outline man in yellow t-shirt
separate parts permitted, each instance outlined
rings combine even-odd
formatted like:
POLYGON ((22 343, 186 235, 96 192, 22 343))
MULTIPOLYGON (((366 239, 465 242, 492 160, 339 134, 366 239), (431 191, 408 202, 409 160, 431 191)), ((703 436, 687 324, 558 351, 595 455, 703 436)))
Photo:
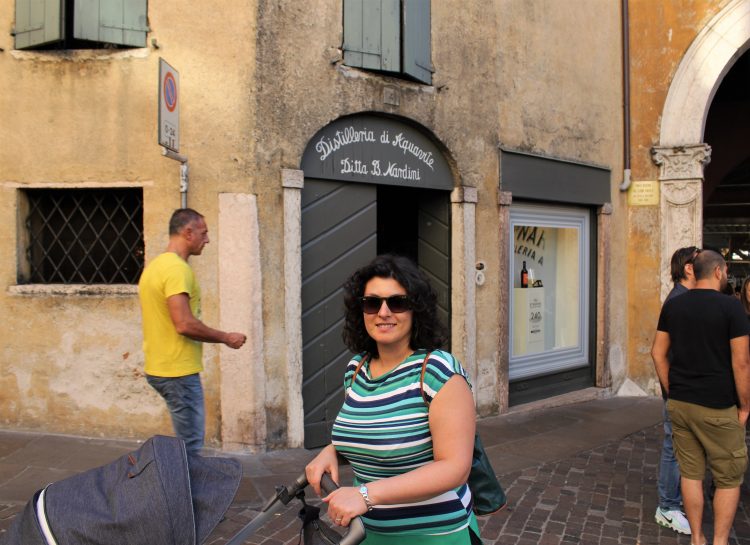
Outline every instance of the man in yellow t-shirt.
POLYGON ((209 242, 208 231, 204 217, 193 209, 177 209, 170 218, 169 229, 170 238, 166 251, 150 262, 141 275, 138 288, 142 313, 146 378, 150 384, 165 400, 171 416, 175 434, 186 442, 187 451, 198 454, 203 445, 205 430, 205 413, 202 387, 199 374, 202 369, 202 342, 222 343, 234 349, 240 348, 247 341, 243 333, 221 331, 209 327, 201 321, 201 295, 200 288, 188 260, 191 255, 200 255, 204 246, 209 242))

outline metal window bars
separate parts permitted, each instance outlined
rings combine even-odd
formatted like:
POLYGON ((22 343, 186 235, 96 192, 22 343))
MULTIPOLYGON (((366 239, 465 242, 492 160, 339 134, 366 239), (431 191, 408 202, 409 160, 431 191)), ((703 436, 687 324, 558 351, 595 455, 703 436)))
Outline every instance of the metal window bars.
POLYGON ((137 283, 144 265, 143 214, 143 197, 141 188, 115 188, 111 189, 34 189, 25 191, 28 201, 28 214, 25 221, 28 239, 26 254, 28 262, 28 283, 99 284, 137 283))

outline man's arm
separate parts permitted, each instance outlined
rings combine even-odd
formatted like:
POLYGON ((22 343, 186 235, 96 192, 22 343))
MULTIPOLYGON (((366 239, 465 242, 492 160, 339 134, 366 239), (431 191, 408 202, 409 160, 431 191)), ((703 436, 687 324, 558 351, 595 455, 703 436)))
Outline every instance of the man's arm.
POLYGON ((750 341, 748 335, 744 335, 730 340, 733 373, 739 402, 738 413, 740 423, 745 427, 750 411, 750 341))
POLYGON ((670 364, 667 356, 671 342, 669 334, 666 332, 657 330, 652 346, 651 353, 652 358, 659 381, 667 394, 669 391, 669 381, 668 377, 670 364))
POLYGON ((216 343, 223 343, 231 348, 238 349, 246 342, 246 337, 243 333, 229 332, 225 332, 209 327, 195 317, 192 312, 189 305, 189 296, 185 293, 180 293, 167 298, 167 303, 171 319, 178 333, 196 341, 216 343))

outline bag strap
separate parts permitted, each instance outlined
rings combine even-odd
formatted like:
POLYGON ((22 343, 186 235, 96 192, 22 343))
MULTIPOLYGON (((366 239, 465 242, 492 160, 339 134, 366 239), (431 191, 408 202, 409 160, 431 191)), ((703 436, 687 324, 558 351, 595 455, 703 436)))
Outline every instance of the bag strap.
POLYGON ((372 357, 368 354, 364 354, 366 355, 360 361, 355 370, 353 375, 352 376, 349 387, 350 391, 355 381, 356 377, 364 363, 370 360, 371 358, 372 357))
POLYGON ((420 378, 420 391, 423 401, 429 410, 430 403, 425 396, 424 389, 424 379, 426 371, 427 363, 432 351, 429 351, 426 355, 422 363, 420 378))

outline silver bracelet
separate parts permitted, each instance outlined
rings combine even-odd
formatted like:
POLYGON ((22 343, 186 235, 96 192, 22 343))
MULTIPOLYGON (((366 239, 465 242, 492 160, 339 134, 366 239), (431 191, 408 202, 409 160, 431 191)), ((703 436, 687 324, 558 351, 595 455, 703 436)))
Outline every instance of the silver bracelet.
POLYGON ((368 511, 372 511, 373 509, 373 505, 370 499, 368 494, 368 490, 366 485, 362 485, 358 490, 362 497, 366 505, 368 511))

